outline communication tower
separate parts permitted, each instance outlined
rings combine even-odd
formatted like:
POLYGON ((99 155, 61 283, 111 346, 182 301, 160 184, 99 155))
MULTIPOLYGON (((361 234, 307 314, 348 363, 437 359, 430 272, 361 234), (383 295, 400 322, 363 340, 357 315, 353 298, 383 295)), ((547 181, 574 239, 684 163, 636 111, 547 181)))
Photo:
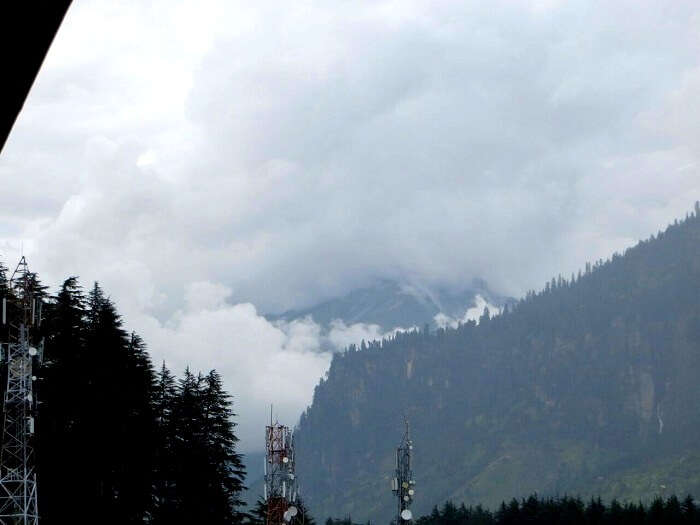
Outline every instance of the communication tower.
POLYGON ((267 504, 266 525, 282 525, 291 521, 298 513, 298 509, 295 504, 297 496, 297 488, 295 472, 295 462, 293 436, 289 428, 273 421, 271 416, 270 425, 266 426, 266 445, 264 498, 267 504))
POLYGON ((413 515, 410 509, 415 492, 415 482, 411 468, 411 459, 413 447, 413 443, 410 437, 410 429, 408 420, 405 420, 405 432, 396 453, 396 469, 395 476, 392 480, 392 490, 398 499, 396 525, 407 524, 412 523, 413 515))
POLYGON ((10 279, 9 288, 1 299, 2 331, 4 341, 0 342, 0 361, 5 369, 6 381, 3 402, 3 418, 2 441, 0 448, 0 525, 38 525, 36 472, 34 452, 36 399, 33 393, 34 369, 40 365, 43 357, 43 342, 38 342, 37 330, 41 322, 41 296, 36 289, 34 275, 30 271, 23 255, 10 279))

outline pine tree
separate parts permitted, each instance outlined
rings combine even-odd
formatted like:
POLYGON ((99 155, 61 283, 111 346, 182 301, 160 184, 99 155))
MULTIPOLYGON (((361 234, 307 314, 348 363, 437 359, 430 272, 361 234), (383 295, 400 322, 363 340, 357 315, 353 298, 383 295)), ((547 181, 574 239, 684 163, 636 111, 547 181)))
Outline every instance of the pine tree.
POLYGON ((259 498, 254 506, 249 513, 246 514, 245 521, 245 525, 264 525, 266 520, 267 508, 267 503, 261 498, 259 498))
POLYGON ((96 282, 88 296, 87 305, 86 358, 79 368, 85 382, 83 395, 85 411, 83 417, 87 427, 86 458, 101 458, 87 467, 85 473, 88 511, 102 514, 107 523, 134 523, 142 521, 151 509, 151 468, 153 421, 150 407, 154 377, 151 365, 141 341, 137 338, 130 338, 122 328, 122 321, 113 304, 96 282))
POLYGON ((70 277, 64 281, 54 301, 47 303, 45 310, 46 321, 43 325, 47 332, 44 363, 40 371, 41 380, 37 382, 39 389, 37 396, 40 401, 37 425, 39 440, 37 447, 38 479, 42 489, 39 496, 43 523, 65 523, 65 517, 75 512, 73 495, 84 488, 85 479, 82 473, 89 466, 84 456, 88 431, 84 411, 85 387, 82 361, 85 357, 85 298, 76 277, 70 277))
POLYGON ((297 515, 290 521, 290 525, 316 525, 316 521, 310 512, 308 508, 302 499, 298 497, 295 506, 297 507, 298 511, 297 515))
POLYGON ((694 499, 691 495, 687 495, 684 499, 681 505, 684 523, 697 523, 700 519, 697 506, 694 499))
POLYGON ((237 438, 235 432, 230 397, 223 389, 220 376, 215 370, 206 376, 194 375, 188 368, 177 386, 177 397, 173 407, 173 447, 176 466, 174 473, 174 502, 175 516, 171 523, 183 523, 204 522, 211 524, 241 523, 245 515, 239 510, 243 503, 240 498, 245 474, 240 455, 236 451, 237 438))
POLYGON ((484 309, 482 314, 479 319, 479 324, 481 325, 485 325, 489 322, 491 317, 489 308, 486 306, 484 309))
POLYGON ((155 393, 155 374, 144 342, 138 334, 132 333, 129 338, 123 362, 124 366, 121 379, 128 388, 122 388, 122 407, 123 413, 122 434, 124 441, 122 448, 124 452, 118 478, 117 492, 127 520, 134 523, 139 522, 145 514, 150 514, 154 504, 152 489, 154 480, 155 454, 158 445, 153 400, 155 393))
POLYGON ((175 448, 175 431, 174 408, 177 398, 176 380, 163 361, 157 376, 153 399, 153 407, 156 429, 156 439, 157 445, 154 456, 154 499, 153 520, 154 524, 164 524, 173 523, 176 515, 177 503, 175 490, 176 484, 176 471, 175 467, 177 460, 175 448))
POLYGON ((236 522, 241 520, 237 510, 243 503, 240 497, 244 487, 245 470, 240 456, 236 451, 237 438, 234 432, 235 424, 233 420, 234 415, 231 409, 230 397, 223 389, 220 375, 213 369, 204 379, 202 395, 204 418, 204 432, 212 477, 210 481, 212 518, 215 522, 228 523, 236 522))
POLYGON ((681 523, 683 514, 682 508, 681 504, 678 499, 675 495, 671 495, 665 502, 664 511, 664 522, 677 524, 681 523))
POLYGON ((207 470, 208 461, 202 422, 202 377, 194 375, 188 368, 177 384, 177 399, 173 406, 174 434, 174 454, 177 459, 174 472, 175 506, 176 519, 172 523, 195 523, 204 521, 208 514, 208 481, 207 470))

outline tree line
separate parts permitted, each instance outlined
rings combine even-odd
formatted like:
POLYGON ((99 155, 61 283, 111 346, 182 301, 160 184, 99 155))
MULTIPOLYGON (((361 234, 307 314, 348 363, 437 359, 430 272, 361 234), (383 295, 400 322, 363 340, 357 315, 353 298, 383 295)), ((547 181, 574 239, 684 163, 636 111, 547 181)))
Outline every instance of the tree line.
MULTIPOLYGON (((700 523, 700 508, 690 494, 681 501, 675 495, 667 498, 656 497, 648 506, 642 503, 623 503, 613 500, 607 505, 596 497, 585 502, 579 497, 541 497, 535 494, 521 500, 513 499, 508 503, 502 502, 498 510, 494 512, 480 505, 473 506, 457 505, 448 500, 440 507, 434 506, 430 513, 413 521, 413 525, 606 525, 694 525, 700 523)), ((349 516, 342 519, 327 518, 325 525, 365 525, 354 522, 349 516)), ((371 520, 366 525, 371 525, 371 520)))
POLYGON ((541 497, 533 495, 521 500, 514 499, 507 503, 503 502, 495 513, 479 505, 475 506, 456 505, 449 500, 439 509, 436 505, 431 513, 416 520, 414 525, 530 525, 534 523, 541 525, 687 525, 700 523, 700 510, 691 495, 680 501, 675 495, 664 499, 658 496, 648 505, 641 503, 623 503, 613 500, 607 505, 598 497, 585 502, 580 497, 541 497))
MULTIPOLYGON (((43 523, 177 524, 183 523, 231 524, 247 520, 241 499, 245 476, 241 455, 236 450, 237 441, 231 397, 224 389, 221 378, 216 369, 204 374, 187 369, 181 377, 175 377, 164 363, 155 370, 142 339, 136 334, 127 332, 114 304, 97 283, 85 294, 76 277, 67 278, 55 296, 50 296, 36 275, 31 274, 31 293, 44 299, 39 336, 45 340, 44 362, 34 386, 39 400, 36 433, 32 444, 36 451, 39 509, 43 523)), ((9 285, 7 268, 0 263, 0 293, 11 305, 16 291, 9 285)), ((10 309, 10 316, 19 313, 10 309)))

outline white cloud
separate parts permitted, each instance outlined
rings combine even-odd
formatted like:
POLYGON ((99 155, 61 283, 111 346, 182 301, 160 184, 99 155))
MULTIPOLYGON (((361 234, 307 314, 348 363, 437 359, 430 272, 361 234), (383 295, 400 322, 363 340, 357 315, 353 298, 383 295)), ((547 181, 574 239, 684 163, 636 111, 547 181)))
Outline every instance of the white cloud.
POLYGON ((236 300, 253 300, 266 311, 296 306, 343 291, 371 278, 404 276, 450 285, 482 276, 501 291, 516 295, 556 274, 630 244, 691 207, 700 190, 697 164, 699 132, 693 121, 698 65, 698 8, 692 4, 647 2, 633 6, 615 4, 593 10, 585 3, 534 2, 502 3, 495 10, 480 3, 391 2, 304 4, 211 1, 122 5, 97 0, 72 6, 0 162, 0 173, 7 184, 0 198, 0 214, 5 220, 0 247, 14 256, 21 244, 52 255, 36 262, 60 276, 73 272, 102 278, 103 261, 85 261, 82 252, 146 265, 173 309, 178 305, 183 271, 192 279, 213 280, 232 286, 236 300), (670 186, 658 182, 685 168, 670 186))
POLYGON ((193 370, 206 372, 214 367, 221 373, 229 390, 234 394, 235 410, 238 415, 241 450, 246 451, 258 450, 261 446, 261 431, 269 415, 270 404, 274 404, 274 411, 281 421, 293 426, 302 411, 310 404, 314 387, 327 370, 330 363, 331 353, 323 349, 325 340, 330 342, 334 351, 342 351, 351 344, 380 339, 395 335, 401 328, 383 332, 378 326, 358 323, 347 326, 340 319, 333 322, 328 335, 323 334, 321 327, 310 318, 285 322, 268 322, 251 303, 229 304, 224 300, 231 295, 231 290, 219 283, 195 282, 188 285, 185 292, 185 308, 176 312, 167 322, 161 322, 151 315, 135 313, 128 321, 147 341, 156 366, 165 361, 172 370, 179 374, 188 366, 193 370))
POLYGON ((411 331, 418 327, 412 327, 407 328, 401 327, 397 327, 388 331, 384 331, 378 324, 358 323, 347 325, 340 319, 335 319, 331 323, 326 337, 336 351, 341 351, 353 344, 358 345, 362 342, 378 341, 395 336, 399 332, 411 331))
POLYGON ((215 310, 220 309, 226 305, 226 300, 231 294, 231 290, 223 285, 206 281, 199 281, 190 284, 186 289, 185 294, 185 299, 186 307, 188 311, 196 312, 204 310, 215 310))
POLYGON ((465 323, 469 321, 474 321, 478 324, 480 318, 484 313, 485 309, 488 308, 490 316, 499 315, 501 312, 500 308, 487 302, 481 295, 477 294, 475 298, 475 304, 466 310, 464 316, 459 319, 454 318, 441 312, 434 316, 434 320, 439 328, 457 328, 460 323, 465 323))
MULTIPOLYGON (((700 7, 696 2, 625 1, 596 5, 581 1, 466 2, 443 3, 426 0, 316 3, 158 0, 144 4, 95 0, 73 3, 0 159, 0 255, 10 264, 23 246, 33 267, 52 285, 75 273, 86 283, 98 278, 115 299, 129 326, 140 330, 155 352, 179 364, 196 357, 198 366, 224 368, 233 351, 248 363, 245 378, 234 367, 226 370, 227 387, 240 397, 241 429, 267 402, 268 376, 288 370, 289 416, 306 402, 325 363, 317 327, 305 320, 287 326, 267 323, 248 302, 265 312, 305 306, 380 278, 406 278, 422 284, 457 285, 482 276, 499 292, 514 295, 631 244, 688 211, 700 194, 700 135, 697 92, 700 86, 700 7), (197 322, 205 323, 211 333, 201 337, 197 322)), ((381 334, 373 325, 335 326, 328 335, 338 345, 381 334)))
POLYGON ((281 421, 293 426, 302 410, 310 403, 314 387, 329 366, 330 354, 320 350, 319 328, 309 320, 272 324, 257 312, 254 306, 248 303, 230 305, 222 301, 231 292, 220 284, 208 283, 191 283, 186 294, 188 300, 186 309, 178 312, 165 324, 151 316, 143 315, 131 319, 129 324, 137 329, 148 343, 156 365, 165 360, 170 368, 179 374, 189 365, 193 370, 206 372, 214 367, 223 375, 227 389, 234 394, 234 408, 238 416, 238 431, 243 452, 260 449, 262 432, 272 403, 281 421))

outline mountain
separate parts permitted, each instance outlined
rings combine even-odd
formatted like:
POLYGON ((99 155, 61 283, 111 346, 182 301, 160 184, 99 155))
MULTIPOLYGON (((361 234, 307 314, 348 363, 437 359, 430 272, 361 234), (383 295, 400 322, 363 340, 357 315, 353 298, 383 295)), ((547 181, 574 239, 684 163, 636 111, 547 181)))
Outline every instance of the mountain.
POLYGON ((242 499, 245 503, 247 507, 247 511, 250 511, 255 505, 259 498, 263 495, 264 475, 264 469, 265 451, 259 451, 244 454, 242 459, 246 472, 246 485, 247 489, 242 495, 242 499))
MULTIPOLYGON (((428 324, 437 327, 436 316, 441 323, 455 323, 464 319, 465 315, 478 317, 486 305, 493 311, 514 300, 491 291, 485 281, 475 278, 470 286, 458 291, 441 288, 433 290, 391 280, 380 280, 371 286, 356 289, 342 296, 333 298, 305 309, 290 310, 283 313, 265 315, 271 321, 290 321, 310 317, 323 328, 322 346, 326 349, 337 351, 346 347, 345 342, 359 345, 361 340, 352 340, 352 334, 337 341, 328 336, 335 322, 341 321, 348 327, 356 323, 380 326, 379 333, 388 332, 397 327, 411 328, 428 324)), ((250 508, 254 505, 262 493, 263 485, 263 451, 246 454, 244 461, 248 475, 247 480, 248 491, 244 494, 244 499, 250 508)))
POLYGON ((327 376, 315 389, 312 404, 302 416, 295 433, 298 472, 308 504, 316 517, 351 515, 354 521, 388 522, 396 507, 389 487, 404 414, 409 418, 413 433, 416 488, 414 515, 426 514, 433 505, 447 499, 490 505, 536 492, 541 495, 576 494, 636 500, 667 494, 700 493, 700 205, 693 215, 605 262, 600 260, 572 279, 555 278, 538 293, 532 292, 501 315, 453 328, 397 334, 388 340, 370 343, 366 349, 335 354, 327 376))
POLYGON ((498 309, 512 299, 492 292, 484 280, 476 279, 469 286, 457 291, 445 288, 430 289, 411 284, 390 280, 381 280, 372 286, 356 289, 343 296, 330 299, 306 309, 294 310, 267 317, 274 320, 283 319, 289 321, 310 316, 316 322, 325 327, 330 326, 333 321, 340 320, 349 325, 357 323, 374 324, 378 325, 385 331, 400 327, 408 328, 428 323, 436 326, 435 316, 441 314, 452 319, 462 319, 468 309, 477 306, 478 302, 482 301, 498 309))

